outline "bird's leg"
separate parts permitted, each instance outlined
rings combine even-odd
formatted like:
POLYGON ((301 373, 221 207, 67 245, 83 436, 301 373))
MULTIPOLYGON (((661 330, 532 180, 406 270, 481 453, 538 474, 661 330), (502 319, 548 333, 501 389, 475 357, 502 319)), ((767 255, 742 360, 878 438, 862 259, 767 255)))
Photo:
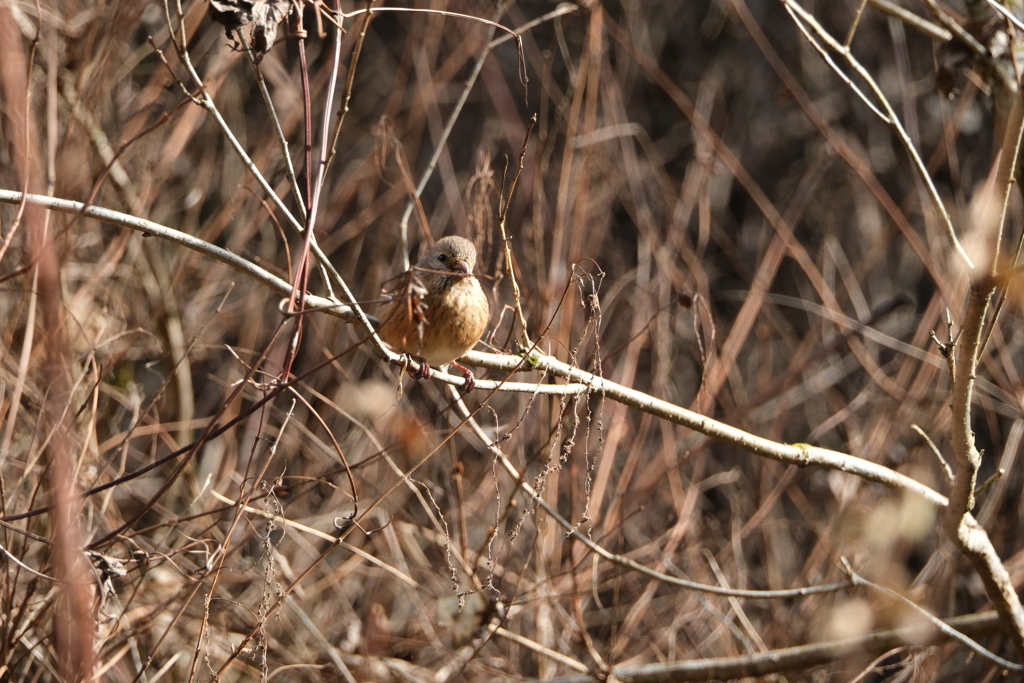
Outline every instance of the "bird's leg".
POLYGON ((460 391, 469 392, 475 388, 475 378, 473 372, 468 368, 455 361, 450 364, 460 370, 465 376, 465 381, 460 391))
POLYGON ((431 374, 431 368, 423 357, 411 356, 411 358, 419 364, 419 369, 415 371, 410 371, 411 376, 417 379, 429 379, 431 374))

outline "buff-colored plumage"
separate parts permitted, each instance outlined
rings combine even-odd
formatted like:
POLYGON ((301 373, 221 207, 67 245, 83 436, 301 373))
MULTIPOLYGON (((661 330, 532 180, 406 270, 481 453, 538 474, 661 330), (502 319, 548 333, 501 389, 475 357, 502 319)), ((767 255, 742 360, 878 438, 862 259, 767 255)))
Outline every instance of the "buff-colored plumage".
POLYGON ((432 366, 440 366, 458 359, 474 346, 483 334, 489 319, 489 303, 479 283, 472 273, 476 260, 476 250, 472 242, 462 237, 450 236, 441 239, 414 265, 412 285, 407 293, 399 292, 381 316, 379 335, 395 351, 421 358, 432 366))

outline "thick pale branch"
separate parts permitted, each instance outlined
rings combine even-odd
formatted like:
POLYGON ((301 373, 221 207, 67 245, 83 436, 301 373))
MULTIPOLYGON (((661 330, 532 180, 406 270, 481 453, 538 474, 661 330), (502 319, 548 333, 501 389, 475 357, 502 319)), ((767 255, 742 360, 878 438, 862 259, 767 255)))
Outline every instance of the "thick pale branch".
MULTIPOLYGON (((959 465, 946 518, 946 530, 972 562, 985 584, 989 595, 995 604, 1020 656, 1024 658, 1024 609, 987 534, 971 514, 975 504, 975 492, 981 459, 971 427, 971 404, 989 302, 995 289, 996 280, 990 276, 972 284, 969 304, 962 331, 956 341, 941 346, 949 363, 953 381, 951 442, 959 465)), ((854 58, 848 46, 839 44, 817 21, 813 16, 792 0, 781 0, 798 28, 826 61, 895 133, 912 161, 946 227, 947 234, 954 249, 970 270, 974 265, 957 238, 952 222, 925 164, 878 84, 858 60, 854 58), (842 57, 870 89, 881 113, 830 59, 825 46, 842 57)), ((993 246, 997 256, 1003 220, 1009 196, 1010 178, 1015 167, 1020 137, 1021 106, 1018 98, 1014 101, 1012 121, 1006 132, 1000 161, 998 191, 1004 192, 1003 213, 993 246)), ((935 18, 975 54, 976 58, 989 64, 993 76, 1011 91, 1016 91, 1016 84, 1003 65, 993 60, 986 49, 933 0, 925 0, 935 18)), ((994 260, 990 274, 998 267, 994 260)))
POLYGON ((987 533, 971 514, 975 504, 975 491, 981 455, 976 446, 974 433, 971 426, 971 403, 984 327, 990 300, 995 287, 993 277, 973 284, 964 325, 954 347, 945 347, 946 354, 955 354, 951 366, 953 371, 951 441, 958 467, 946 519, 946 531, 970 561, 984 582, 988 595, 995 605, 1020 656, 1024 658, 1024 609, 1007 573, 987 533))
POLYGON ((958 468, 945 521, 947 532, 970 561, 983 580, 988 595, 995 605, 1020 657, 1024 658, 1024 608, 987 533, 972 515, 975 504, 978 472, 983 458, 977 447, 973 430, 971 409, 979 362, 987 342, 986 321, 989 326, 988 335, 995 328, 999 307, 990 322, 988 314, 992 297, 998 284, 999 250, 1018 156, 1024 117, 1020 92, 1014 97, 998 161, 997 192, 1002 193, 1001 213, 993 242, 994 252, 988 275, 972 283, 963 327, 956 340, 941 347, 950 364, 952 382, 951 427, 951 442, 958 468))
MULTIPOLYGON (((471 350, 464 359, 472 365, 508 372, 520 370, 539 370, 571 382, 564 385, 551 385, 477 380, 477 389, 562 394, 598 392, 615 401, 688 428, 760 456, 801 467, 812 465, 843 471, 894 489, 910 491, 939 506, 947 505, 946 497, 907 476, 875 463, 847 454, 806 444, 784 444, 760 437, 650 395, 610 381, 535 351, 525 359, 521 356, 478 353, 471 350)), ((179 231, 133 216, 89 205, 84 212, 85 216, 116 224, 171 241, 218 260, 287 297, 293 292, 290 284, 236 254, 179 231)), ((351 307, 323 297, 309 295, 306 300, 309 307, 358 324, 360 319, 351 307)), ((83 207, 81 203, 29 194, 27 201, 67 213, 78 213, 83 207)), ((462 385, 464 378, 437 371, 432 376, 447 384, 462 385)), ((19 203, 22 193, 0 190, 0 202, 19 203)), ((403 364, 406 358, 389 352, 386 358, 390 363, 403 364)))

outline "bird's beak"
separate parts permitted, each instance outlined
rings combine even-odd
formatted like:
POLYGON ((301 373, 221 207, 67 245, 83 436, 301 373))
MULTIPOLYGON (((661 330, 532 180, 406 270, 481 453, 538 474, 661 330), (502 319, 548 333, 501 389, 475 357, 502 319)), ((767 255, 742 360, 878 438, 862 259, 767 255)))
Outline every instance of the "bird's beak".
POLYGON ((456 260, 452 265, 452 269, 466 275, 470 275, 470 268, 468 263, 462 260, 456 260))

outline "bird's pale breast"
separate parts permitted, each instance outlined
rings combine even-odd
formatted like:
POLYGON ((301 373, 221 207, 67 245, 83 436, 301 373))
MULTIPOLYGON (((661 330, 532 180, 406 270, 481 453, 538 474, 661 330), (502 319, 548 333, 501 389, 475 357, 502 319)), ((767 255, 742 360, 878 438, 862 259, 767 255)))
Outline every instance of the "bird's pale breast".
POLYGON ((419 326, 411 319, 408 307, 403 300, 393 302, 384 316, 380 330, 382 338, 395 350, 423 358, 429 365, 437 367, 451 362, 462 356, 480 340, 489 318, 489 303, 479 283, 474 277, 453 278, 451 285, 438 292, 430 292, 423 300, 426 308, 421 340, 419 326))
POLYGON ((455 282, 444 292, 429 295, 425 300, 427 307, 421 356, 432 366, 443 365, 461 357, 479 341, 485 329, 489 316, 489 305, 478 281, 474 278, 465 278, 455 282))

